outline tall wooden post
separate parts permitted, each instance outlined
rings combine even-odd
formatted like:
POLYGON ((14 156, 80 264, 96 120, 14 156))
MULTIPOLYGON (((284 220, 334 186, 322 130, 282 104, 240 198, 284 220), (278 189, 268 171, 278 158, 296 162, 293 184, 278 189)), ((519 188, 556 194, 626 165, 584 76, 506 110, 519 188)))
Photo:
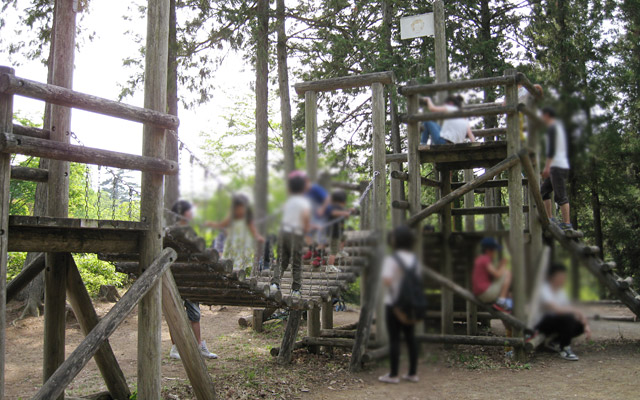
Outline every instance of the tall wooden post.
MULTIPOLYGON (((468 301, 466 304, 466 313, 467 335, 477 335, 477 306, 472 302, 468 301)), ((473 208, 475 204, 473 189, 464 195, 464 208, 473 208)), ((465 232, 471 232, 475 231, 475 218, 473 215, 465 216, 465 232)), ((472 169, 464 170, 464 182, 471 182, 474 178, 474 174, 472 169)), ((471 269, 469 268, 466 272, 466 278, 467 288, 471 290, 471 269)))
MULTIPOLYGON (((8 237, 8 227, 10 200, 10 167, 11 155, 7 153, 0 153, 0 399, 4 399, 4 386, 5 380, 4 375, 6 340, 6 296, 8 237)), ((13 95, 0 93, 0 129, 4 132, 12 133, 13 128, 13 95)), ((0 66, 0 73, 15 74, 14 69, 6 66, 0 66)))
MULTIPOLYGON (((446 20, 444 4, 443 0, 437 0, 433 2, 434 16, 434 25, 435 47, 435 67, 436 83, 444 83, 448 81, 448 71, 447 52, 446 48, 447 44, 446 37, 446 20)), ((441 91, 436 94, 436 100, 439 104, 443 103, 446 96, 446 91, 441 91)))
POLYGON ((307 171, 309 178, 313 181, 317 180, 318 174, 318 152, 317 129, 317 93, 314 91, 305 91, 305 124, 306 146, 306 157, 307 171))
MULTIPOLYGON (((320 309, 317 305, 307 310, 307 335, 310 337, 319 337, 321 328, 320 323, 320 309)), ((317 353, 319 350, 319 346, 309 346, 309 352, 313 353, 317 353)))
MULTIPOLYGON (((177 31, 176 0, 170 0, 169 34, 168 67, 167 92, 167 112, 172 115, 178 116, 178 69, 177 54, 179 50, 179 46, 177 42, 177 31)), ((180 192, 179 188, 180 182, 179 174, 165 176, 165 182, 164 203, 168 209, 171 207, 179 200, 180 192)), ((176 130, 174 134, 168 133, 166 137, 165 150, 165 156, 167 160, 179 162, 179 154, 178 131, 176 130)), ((173 221, 174 217, 169 220, 173 221)))
MULTIPOLYGON (((138 397, 148 399, 161 398, 161 327, 162 315, 161 284, 157 281, 147 294, 140 301, 138 311, 138 397)), ((146 45, 144 107, 156 111, 166 112, 166 105, 169 15, 169 0, 149 0, 147 11, 147 41, 146 45)), ((163 175, 149 172, 142 172, 142 179, 140 212, 142 221, 149 223, 150 228, 141 241, 140 262, 140 274, 144 271, 162 251, 162 218, 164 205, 163 198, 163 175)), ((143 130, 143 141, 142 156, 165 158, 165 129, 145 123, 143 130)))
MULTIPOLYGON (((452 207, 452 203, 448 203, 443 207, 442 214, 442 225, 443 267, 443 275, 448 279, 453 280, 453 259, 451 245, 452 221, 451 211, 452 207)), ((442 334, 453 334, 453 292, 446 290, 441 290, 441 330, 442 334)), ((449 169, 443 169, 440 173, 440 180, 442 183, 442 197, 448 195, 451 191, 451 174, 449 169)))
MULTIPOLYGON (((402 143, 400 135, 399 122, 397 112, 397 108, 395 86, 391 86, 392 89, 388 91, 390 106, 391 143, 392 151, 395 153, 402 153, 402 143)), ((404 181, 397 179, 390 179, 391 200, 405 201, 404 181)), ((397 209, 393 208, 391 211, 392 222, 392 226, 396 227, 406 222, 406 211, 403 209, 397 209)), ((403 163, 397 162, 392 162, 389 167, 391 171, 402 171, 403 167, 403 163)))
MULTIPOLYGON (((531 239, 530 242, 530 258, 532 261, 531 266, 536 266, 540 265, 539 260, 542 254, 543 244, 543 238, 542 227, 539 219, 540 215, 546 216, 546 210, 538 210, 533 192, 528 189, 529 203, 529 230, 531 239)), ((527 125, 528 135, 527 142, 528 146, 534 153, 532 160, 535 176, 528 178, 534 180, 533 184, 538 188, 540 185, 540 164, 539 160, 540 144, 540 140, 539 135, 540 127, 533 118, 527 118, 527 125)), ((530 101, 528 105, 533 111, 537 108, 534 100, 533 102, 533 96, 529 96, 530 101)), ((534 271, 528 275, 531 277, 535 277, 537 273, 533 267, 534 271)))
POLYGON ((290 97, 287 57, 287 37, 285 23, 286 18, 285 13, 286 9, 285 4, 285 0, 276 0, 277 30, 277 43, 278 75, 282 128, 282 135, 284 159, 284 167, 286 176, 295 169, 295 160, 293 136, 290 97))
MULTIPOLYGON (((44 306, 45 304, 44 327, 44 340, 43 381, 46 382, 64 360, 65 356, 65 339, 66 271, 68 264, 68 256, 60 253, 50 253, 46 255, 44 306)), ((54 39, 52 84, 72 89, 75 43, 76 17, 75 0, 57 0, 55 4, 55 15, 57 20, 55 24, 54 39)), ((47 215, 53 217, 68 217, 70 163, 65 161, 50 160, 49 170, 47 215)), ((55 105, 51 105, 51 133, 50 140, 66 143, 70 142, 71 108, 55 105)), ((64 394, 58 398, 64 398, 64 394)))
MULTIPOLYGON (((386 137, 385 120, 386 108, 384 91, 384 87, 382 83, 377 82, 372 84, 372 114, 373 136, 373 166, 374 176, 372 213, 373 215, 373 228, 379 240, 379 244, 376 248, 377 260, 381 260, 384 256, 387 209, 386 182, 386 137)), ((384 323, 385 319, 385 307, 383 299, 383 291, 381 285, 381 281, 379 281, 376 300, 376 340, 377 344, 387 343, 387 331, 384 323)))
MULTIPOLYGON (((524 262, 524 228, 522 178, 521 164, 517 164, 508 170, 509 213, 509 225, 510 229, 509 236, 510 243, 511 265, 513 276, 512 289, 514 304, 514 316, 521 321, 525 320, 526 286, 526 276, 524 262)), ((516 155, 520 149, 521 145, 518 117, 518 113, 509 113, 507 117, 507 152, 509 156, 516 155)), ((516 70, 506 70, 505 75, 514 77, 514 82, 505 86, 505 101, 508 106, 515 107, 518 101, 517 86, 515 82, 516 70)), ((516 357, 520 359, 524 358, 524 351, 516 349, 516 357)), ((522 336, 523 332, 514 329, 515 337, 522 336)))

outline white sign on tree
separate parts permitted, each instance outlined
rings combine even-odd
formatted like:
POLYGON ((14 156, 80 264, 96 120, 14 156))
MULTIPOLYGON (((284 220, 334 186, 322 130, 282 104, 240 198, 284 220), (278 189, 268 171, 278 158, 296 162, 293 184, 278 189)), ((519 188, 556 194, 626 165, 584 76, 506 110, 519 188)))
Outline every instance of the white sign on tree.
POLYGON ((427 36, 434 36, 434 13, 428 13, 424 14, 400 18, 401 40, 427 36))

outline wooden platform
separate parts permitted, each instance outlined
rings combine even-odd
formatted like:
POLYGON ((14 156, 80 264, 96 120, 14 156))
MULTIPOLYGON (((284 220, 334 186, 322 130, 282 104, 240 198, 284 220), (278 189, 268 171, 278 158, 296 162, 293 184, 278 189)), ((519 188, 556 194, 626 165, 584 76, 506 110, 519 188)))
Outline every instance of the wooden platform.
MULTIPOLYGON (((419 147, 421 163, 435 163, 442 167, 440 168, 453 169, 485 168, 493 166, 507 157, 507 142, 495 141, 497 142, 484 142, 453 144, 439 145, 430 146, 426 145, 419 147)), ((407 162, 407 153, 400 153, 386 155, 386 162, 407 162)))
POLYGON ((135 253, 139 251, 139 242, 142 235, 150 226, 146 223, 140 222, 84 219, 19 216, 9 216, 9 251, 44 252, 77 252, 82 253, 115 252, 135 253))

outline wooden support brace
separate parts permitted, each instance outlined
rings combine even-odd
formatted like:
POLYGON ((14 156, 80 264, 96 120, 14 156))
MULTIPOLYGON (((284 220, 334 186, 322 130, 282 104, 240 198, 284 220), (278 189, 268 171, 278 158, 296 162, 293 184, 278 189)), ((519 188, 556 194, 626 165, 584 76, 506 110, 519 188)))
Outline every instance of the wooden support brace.
POLYGON ((11 166, 11 179, 27 181, 38 182, 48 182, 48 171, 44 169, 15 166, 11 166))
POLYGON ((176 284, 170 271, 166 271, 162 278, 162 307, 171 335, 174 340, 191 385, 198 400, 212 400, 217 399, 213 382, 208 372, 207 367, 201 355, 198 344, 190 323, 184 310, 184 303, 179 294, 176 284))
POLYGON ((8 302, 11 300, 35 278, 38 274, 44 270, 45 266, 45 253, 39 253, 28 265, 24 266, 20 273, 7 285, 6 301, 8 302))
POLYGON ((461 187, 451 192, 430 206, 416 213, 409 218, 407 222, 409 225, 413 225, 433 214, 441 210, 445 205, 450 203, 459 197, 488 181, 503 171, 516 165, 519 161, 518 154, 507 158, 490 169, 486 170, 484 174, 477 177, 477 178, 461 187))
POLYGON ((130 288, 99 323, 90 332, 81 343, 44 384, 33 398, 33 400, 48 400, 56 398, 62 394, 66 388, 96 352, 135 307, 143 296, 155 285, 158 280, 170 266, 176 256, 174 249, 165 249, 160 255, 133 284, 130 288))
POLYGON ((293 351, 295 348, 296 339, 302 314, 301 310, 292 309, 290 312, 289 317, 278 355, 277 362, 281 365, 287 365, 291 363, 293 351))
MULTIPOLYGON (((66 281, 67 297, 84 335, 88 335, 98 324, 100 320, 96 312, 73 257, 69 254, 68 256, 69 262, 66 281)), ((114 399, 128 399, 131 394, 125 377, 119 365, 108 340, 105 340, 96 351, 94 355, 94 359, 109 391, 109 392, 114 399)))

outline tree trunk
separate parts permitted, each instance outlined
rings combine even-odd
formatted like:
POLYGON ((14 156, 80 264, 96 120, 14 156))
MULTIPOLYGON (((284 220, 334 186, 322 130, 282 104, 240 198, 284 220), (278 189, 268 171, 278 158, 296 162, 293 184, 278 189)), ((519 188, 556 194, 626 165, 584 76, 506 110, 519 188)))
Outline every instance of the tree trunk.
MULTIPOLYGON (((31 316, 40 317, 40 310, 43 305, 44 289, 44 276, 41 272, 24 290, 20 297, 26 297, 27 299, 25 306, 21 314, 20 319, 31 316)), ((38 182, 35 188, 33 216, 46 216, 48 192, 48 182, 38 182)), ((53 70, 54 35, 51 34, 49 54, 47 62, 48 71, 47 76, 47 83, 52 84, 53 70)), ((51 104, 45 103, 43 126, 46 129, 50 129, 51 119, 51 104)), ((38 253, 28 253, 25 260, 25 266, 31 263, 38 255, 38 253)), ((39 168, 48 170, 49 166, 49 159, 40 159, 39 164, 39 168)), ((52 24, 56 22, 54 6, 54 15, 52 19, 52 24)), ((51 32, 55 32, 55 26, 51 26, 51 32)))
MULTIPOLYGON (((170 0, 169 29, 168 64, 167 95, 167 108, 169 114, 178 116, 178 90, 177 55, 178 49, 176 27, 177 29, 176 10, 176 0, 170 0)), ((165 208, 171 208, 178 200, 180 195, 179 190, 179 174, 165 176, 165 187, 164 200, 165 208)), ((178 141, 177 138, 178 133, 176 129, 175 135, 168 133, 166 136, 165 149, 165 157, 169 160, 178 161, 179 157, 178 141)))
MULTIPOLYGON (((256 154, 254 195, 257 226, 260 233, 264 235, 266 230, 266 225, 264 219, 267 213, 268 186, 268 66, 269 44, 268 40, 269 8, 269 0, 258 0, 257 5, 256 54, 256 154)), ((257 261, 262 253, 262 247, 258 242, 256 254, 256 261, 252 270, 252 277, 257 273, 257 261)))
POLYGON ((285 0, 277 0, 276 6, 277 24, 277 54, 278 78, 281 107, 282 133, 284 160, 284 166, 285 176, 295 169, 295 158, 292 125, 289 83, 287 57, 287 40, 285 24, 286 19, 285 14, 285 0))

